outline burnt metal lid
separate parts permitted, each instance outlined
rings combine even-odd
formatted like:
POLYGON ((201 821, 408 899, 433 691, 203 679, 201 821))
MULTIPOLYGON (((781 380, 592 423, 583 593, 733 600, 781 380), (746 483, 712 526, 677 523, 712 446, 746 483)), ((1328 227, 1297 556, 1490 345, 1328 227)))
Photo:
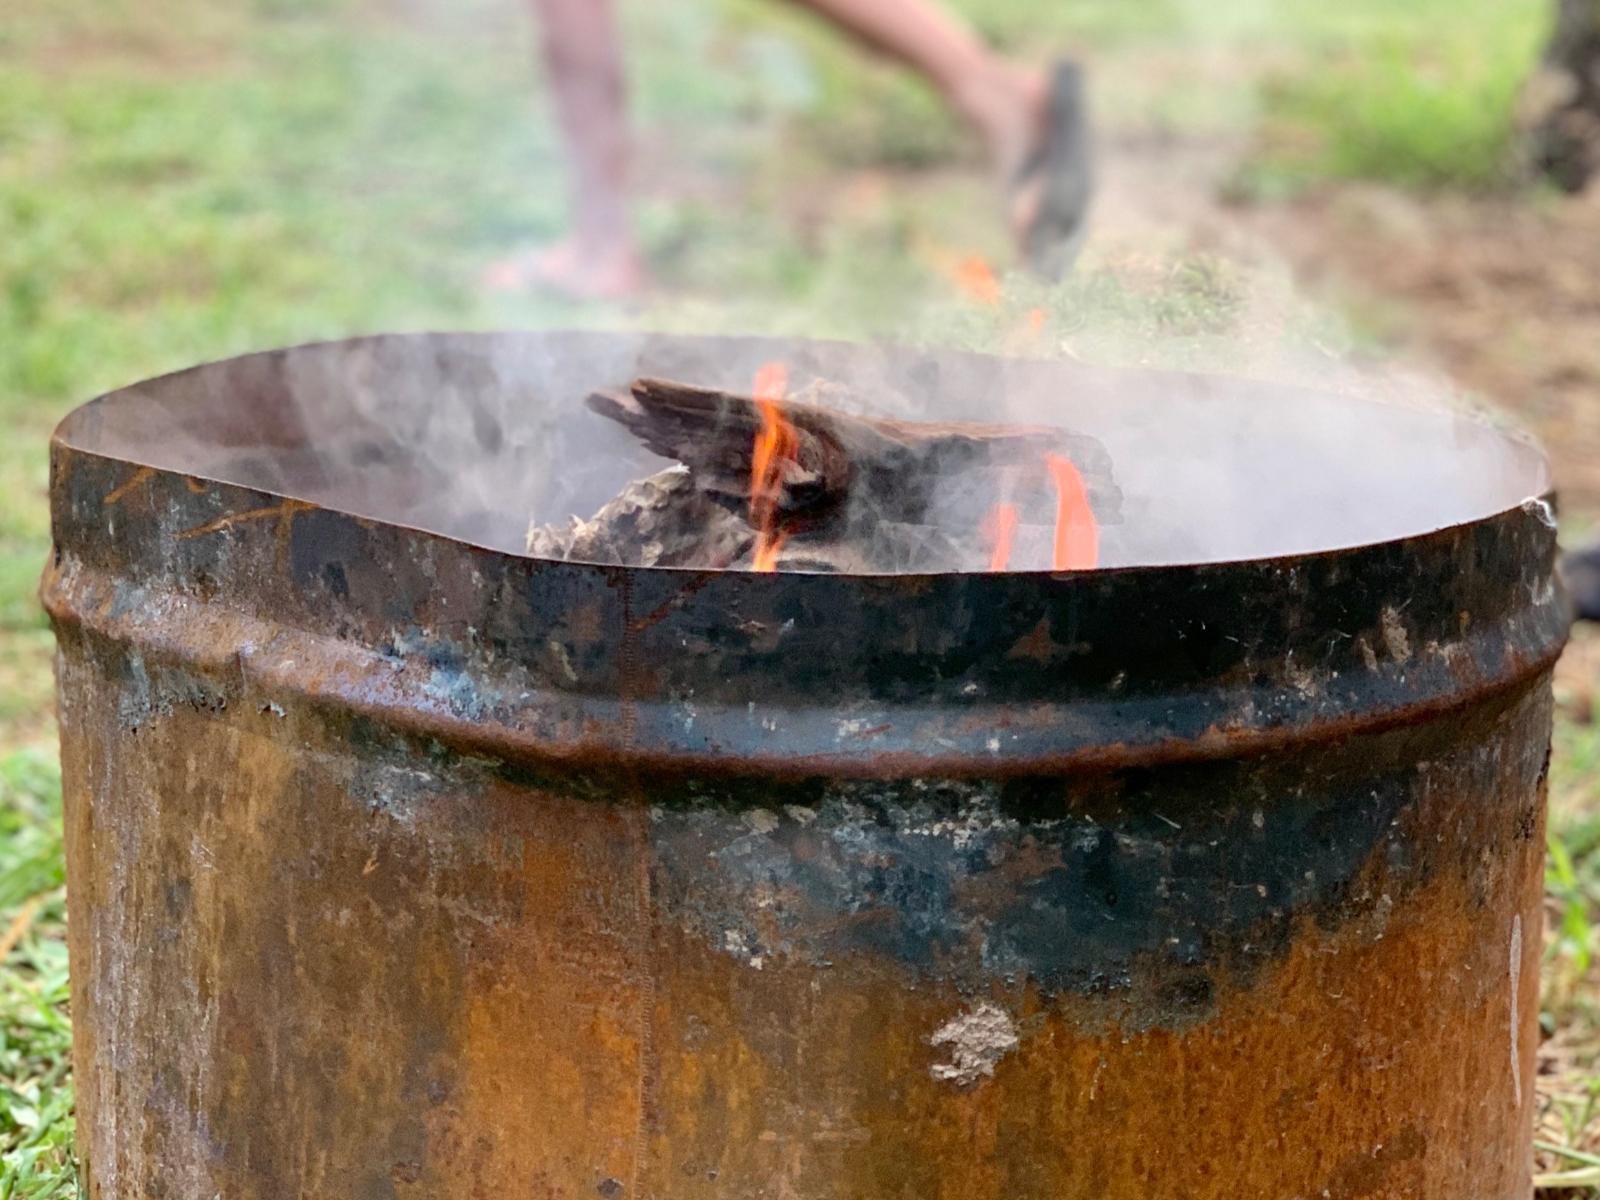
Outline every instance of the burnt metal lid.
POLYGON ((1259 753, 1282 745, 1419 721, 1527 679, 1553 662, 1568 629, 1544 459, 1528 441, 1457 412, 1252 381, 827 343, 560 332, 389 336, 270 352, 192 369, 104 396, 68 416, 52 444, 53 557, 43 592, 59 631, 107 636, 192 667, 237 672, 258 689, 370 716, 409 732, 516 760, 794 774, 1025 774, 1259 753), (1121 522, 1105 529, 1103 570, 860 576, 680 571, 533 560, 518 550, 528 521, 591 511, 628 480, 663 465, 581 404, 588 391, 649 373, 737 389, 767 361, 783 360, 795 381, 845 381, 875 412, 1055 423, 1098 439, 1108 450, 1122 497, 1121 522))

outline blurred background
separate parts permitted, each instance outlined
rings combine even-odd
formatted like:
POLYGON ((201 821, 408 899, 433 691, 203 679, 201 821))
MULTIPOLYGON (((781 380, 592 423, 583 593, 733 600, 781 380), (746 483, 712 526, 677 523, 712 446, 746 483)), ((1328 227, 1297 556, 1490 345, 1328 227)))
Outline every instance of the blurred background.
MULTIPOLYGON (((635 218, 654 286, 624 307, 485 287, 486 267, 564 231, 567 195, 559 141, 539 79, 536 24, 525 0, 9 0, 0 19, 0 572, 0 1200, 75 1195, 50 636, 34 595, 48 548, 46 459, 50 429, 69 407, 117 384, 249 349, 373 330, 583 324, 894 339, 1042 355, 1320 378, 1402 370, 1426 385, 1485 397, 1543 436, 1554 455, 1568 537, 1581 543, 1600 511, 1600 184, 1581 192, 1538 135, 1539 121, 1570 96, 1546 59, 1559 0, 951 0, 997 48, 1038 63, 1068 52, 1088 67, 1102 183, 1088 244, 1072 277, 1051 285, 1019 273, 989 165, 930 92, 792 6, 756 0, 621 4, 638 147, 635 218)), ((1581 632, 1561 671, 1550 849, 1540 1132, 1544 1196, 1600 1195, 1600 998, 1593 961, 1600 908, 1600 728, 1593 723, 1600 641, 1581 632)))

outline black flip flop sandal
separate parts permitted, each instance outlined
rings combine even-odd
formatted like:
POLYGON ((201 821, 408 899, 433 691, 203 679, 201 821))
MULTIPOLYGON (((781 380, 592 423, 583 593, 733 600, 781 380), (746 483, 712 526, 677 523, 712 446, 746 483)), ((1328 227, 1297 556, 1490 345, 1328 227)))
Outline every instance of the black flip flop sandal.
POLYGON ((1053 67, 1043 135, 1013 177, 1013 195, 1035 187, 1042 188, 1038 208, 1022 233, 1022 255, 1031 270, 1050 279, 1060 279, 1071 271, 1087 233, 1087 218, 1094 191, 1090 138, 1081 67, 1064 59, 1053 67))

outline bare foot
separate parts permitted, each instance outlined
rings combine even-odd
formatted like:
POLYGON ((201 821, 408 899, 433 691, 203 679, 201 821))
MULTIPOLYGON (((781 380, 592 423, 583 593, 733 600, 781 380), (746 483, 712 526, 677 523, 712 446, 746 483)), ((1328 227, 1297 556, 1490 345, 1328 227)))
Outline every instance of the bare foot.
POLYGON ((491 263, 481 275, 484 289, 502 294, 538 290, 551 291, 574 299, 617 301, 631 298, 643 291, 648 277, 636 248, 627 242, 593 245, 571 237, 550 246, 491 263))
POLYGON ((1019 171, 1044 135, 1047 126, 1051 83, 1043 72, 1008 65, 975 82, 959 103, 980 132, 991 161, 1002 178, 1010 179, 1019 171))

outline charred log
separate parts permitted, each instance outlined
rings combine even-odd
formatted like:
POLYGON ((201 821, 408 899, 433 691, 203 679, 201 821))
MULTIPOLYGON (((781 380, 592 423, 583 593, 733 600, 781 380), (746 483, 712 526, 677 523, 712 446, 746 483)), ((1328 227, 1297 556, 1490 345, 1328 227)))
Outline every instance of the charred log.
MULTIPOLYGON (((864 418, 815 403, 785 402, 781 414, 793 431, 792 451, 776 465, 771 509, 785 548, 779 560, 783 569, 861 572, 976 568, 985 558, 983 519, 985 509, 1031 474, 1039 477, 1047 455, 1063 455, 1076 464, 1102 523, 1119 517, 1120 499, 1105 449, 1094 439, 1053 427, 919 422, 864 418)), ((754 450, 763 419, 758 403, 748 396, 657 379, 638 379, 626 393, 597 392, 588 399, 590 409, 624 426, 653 452, 683 465, 631 486, 590 520, 529 530, 529 551, 542 556, 633 565, 720 567, 748 566, 756 532, 749 525, 754 450)))
MULTIPOLYGON (((797 452, 782 466, 777 512, 822 520, 846 504, 870 510, 887 522, 919 524, 925 517, 933 494, 956 476, 972 471, 1032 467, 1052 452, 1070 457, 1083 475, 1097 510, 1114 508, 1120 500, 1111 478, 1110 460, 1097 440, 1052 427, 958 423, 927 423, 863 418, 810 403, 787 403, 782 414, 800 435, 797 452)), ((746 396, 655 379, 639 379, 626 395, 595 393, 588 402, 595 411, 624 425, 654 452, 685 464, 706 493, 741 506, 749 500, 753 450, 762 420, 757 402, 746 396)))

